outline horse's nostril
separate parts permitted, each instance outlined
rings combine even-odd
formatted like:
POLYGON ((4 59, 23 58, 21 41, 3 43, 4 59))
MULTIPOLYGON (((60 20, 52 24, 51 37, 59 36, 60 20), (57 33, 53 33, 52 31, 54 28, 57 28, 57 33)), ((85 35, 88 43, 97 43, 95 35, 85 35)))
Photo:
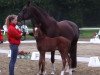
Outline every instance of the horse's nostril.
POLYGON ((37 37, 37 35, 34 35, 34 37, 37 37))

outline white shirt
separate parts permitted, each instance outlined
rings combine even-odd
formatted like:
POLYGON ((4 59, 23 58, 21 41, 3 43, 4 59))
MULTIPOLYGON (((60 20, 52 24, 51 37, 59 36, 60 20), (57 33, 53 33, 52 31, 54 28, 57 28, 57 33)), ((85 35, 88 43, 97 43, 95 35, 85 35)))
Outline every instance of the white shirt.
POLYGON ((27 25, 23 25, 22 24, 21 29, 23 33, 23 28, 25 32, 28 33, 28 29, 27 25))

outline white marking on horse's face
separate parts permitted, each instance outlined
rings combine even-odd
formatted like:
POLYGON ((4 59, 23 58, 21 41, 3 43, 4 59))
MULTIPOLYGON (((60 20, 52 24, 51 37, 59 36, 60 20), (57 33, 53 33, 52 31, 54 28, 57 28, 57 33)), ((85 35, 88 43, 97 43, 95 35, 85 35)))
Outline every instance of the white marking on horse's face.
POLYGON ((39 28, 35 27, 35 31, 37 31, 37 29, 39 28))
POLYGON ((38 29, 40 28, 36 27, 34 29, 34 37, 37 37, 39 33, 39 30, 38 29))

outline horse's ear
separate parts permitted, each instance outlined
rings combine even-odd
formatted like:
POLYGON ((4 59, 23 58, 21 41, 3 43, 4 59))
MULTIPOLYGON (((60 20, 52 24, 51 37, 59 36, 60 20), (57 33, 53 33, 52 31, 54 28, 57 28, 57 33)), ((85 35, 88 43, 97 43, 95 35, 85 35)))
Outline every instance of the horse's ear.
POLYGON ((28 0, 27 5, 28 6, 32 5, 31 4, 31 0, 28 0))

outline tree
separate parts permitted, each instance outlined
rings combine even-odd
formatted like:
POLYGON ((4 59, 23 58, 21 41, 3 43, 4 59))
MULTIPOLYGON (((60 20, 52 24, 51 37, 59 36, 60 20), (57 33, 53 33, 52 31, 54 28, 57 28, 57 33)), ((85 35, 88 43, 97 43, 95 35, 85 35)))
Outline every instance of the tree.
MULTIPOLYGON (((99 26, 100 22, 99 19, 100 21, 100 0, 32 0, 33 2, 34 3, 42 8, 46 11, 57 20, 59 21, 65 19, 70 20, 76 23, 81 27, 86 26, 99 26)), ((23 7, 26 3, 29 0, 8 0, 10 1, 6 0, 0 0, 0 10, 3 10, 1 11, 0 12, 0 25, 3 25, 4 23, 4 21, 7 15, 8 16, 10 14, 18 14, 23 7)))

